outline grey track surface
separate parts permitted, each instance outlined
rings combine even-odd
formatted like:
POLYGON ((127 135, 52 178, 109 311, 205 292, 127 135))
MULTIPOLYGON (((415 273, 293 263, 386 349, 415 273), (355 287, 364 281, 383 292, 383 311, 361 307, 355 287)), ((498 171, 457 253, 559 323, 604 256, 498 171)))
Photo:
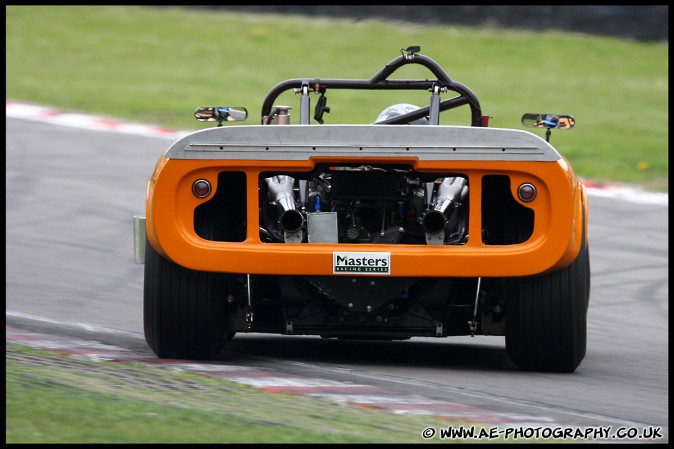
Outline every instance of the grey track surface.
MULTIPOLYGON (((235 361, 297 373, 396 388, 406 393, 459 402, 478 407, 546 416, 571 425, 632 426, 668 426, 668 206, 642 205, 609 198, 590 197, 590 230, 592 289, 588 321, 588 353, 577 372, 566 375, 519 372, 506 356, 502 337, 419 339, 401 342, 345 342, 306 337, 266 335, 237 335, 222 355, 235 361)), ((164 139, 77 129, 7 118, 6 193, 6 324, 62 334, 78 334, 127 347, 147 349, 142 337, 142 266, 133 264, 131 216, 144 213, 145 185, 156 161, 172 141, 164 139)))

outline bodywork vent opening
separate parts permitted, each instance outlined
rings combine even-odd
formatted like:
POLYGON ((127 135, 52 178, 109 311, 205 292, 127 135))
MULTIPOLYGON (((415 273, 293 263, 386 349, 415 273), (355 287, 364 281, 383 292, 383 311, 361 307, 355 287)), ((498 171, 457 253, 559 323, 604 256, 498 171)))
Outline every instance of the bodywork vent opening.
POLYGON ((219 172, 217 189, 212 199, 196 208, 194 214, 194 224, 197 235, 205 240, 228 242, 243 242, 246 238, 246 218, 247 208, 246 185, 246 176, 244 172, 232 172, 219 172))
POLYGON ((533 233, 534 217, 534 211, 518 203, 511 193, 510 178, 504 175, 487 175, 482 178, 482 213, 483 227, 482 237, 484 245, 510 245, 523 243, 529 239, 533 233))

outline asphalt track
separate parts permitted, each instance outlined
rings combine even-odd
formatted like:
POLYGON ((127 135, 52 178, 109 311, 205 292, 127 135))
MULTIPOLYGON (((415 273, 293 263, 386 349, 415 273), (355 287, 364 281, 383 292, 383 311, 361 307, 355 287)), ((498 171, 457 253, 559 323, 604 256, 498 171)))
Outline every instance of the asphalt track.
MULTIPOLYGON (((394 392, 394 412, 423 412, 459 416, 462 409, 483 414, 482 423, 507 424, 530 423, 534 425, 658 429, 668 438, 668 197, 603 188, 590 190, 590 230, 592 289, 588 319, 588 351, 585 360, 573 375, 521 372, 507 358, 502 337, 455 337, 444 339, 417 339, 401 342, 345 342, 308 337, 267 335, 237 335, 223 354, 221 363, 266 372, 269 379, 286 376, 287 382, 277 381, 277 389, 319 393, 347 402, 370 401, 381 406, 394 392), (356 396, 345 397, 339 388, 325 389, 327 385, 365 385, 356 396)), ((32 113, 10 115, 8 107, 6 139, 6 320, 8 336, 33 331, 47 339, 73 339, 112 345, 117 352, 152 358, 142 337, 142 266, 133 264, 131 217, 144 213, 145 184, 155 162, 178 133, 102 120, 93 125, 87 116, 45 114, 37 121, 32 113)), ((274 389, 272 384, 261 382, 257 386, 274 389)))

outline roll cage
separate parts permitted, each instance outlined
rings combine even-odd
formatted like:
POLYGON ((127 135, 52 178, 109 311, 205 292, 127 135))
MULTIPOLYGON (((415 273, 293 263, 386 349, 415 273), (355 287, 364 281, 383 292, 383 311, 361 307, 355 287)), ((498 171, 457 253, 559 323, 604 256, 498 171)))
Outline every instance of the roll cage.
POLYGON ((413 46, 401 50, 402 55, 392 60, 369 79, 319 79, 297 78, 284 81, 272 88, 264 100, 261 112, 261 125, 271 124, 274 118, 283 111, 273 106, 280 95, 292 89, 296 94, 301 94, 300 105, 300 124, 310 125, 310 93, 320 94, 315 110, 314 119, 319 123, 323 123, 323 112, 329 112, 329 107, 325 107, 326 99, 325 94, 328 89, 383 90, 425 90, 432 93, 430 104, 415 111, 379 122, 377 124, 403 124, 427 116, 431 125, 439 125, 439 112, 469 104, 471 115, 471 126, 479 127, 484 126, 480 104, 476 96, 467 86, 452 80, 442 68, 432 59, 419 53, 421 47, 413 46), (409 64, 418 64, 428 68, 437 79, 433 80, 389 80, 388 77, 401 67, 409 64), (450 91, 458 93, 456 97, 441 101, 440 95, 450 91))

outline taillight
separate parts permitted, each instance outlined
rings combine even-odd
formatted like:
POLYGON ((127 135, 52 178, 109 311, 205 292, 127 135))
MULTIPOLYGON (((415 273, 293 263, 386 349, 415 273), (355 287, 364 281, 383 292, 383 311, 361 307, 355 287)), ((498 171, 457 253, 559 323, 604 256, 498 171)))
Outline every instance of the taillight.
POLYGON ((198 179, 193 183, 192 190, 194 195, 199 198, 203 198, 209 195, 211 191, 211 185, 207 180, 203 179, 198 179))
POLYGON ((524 183, 519 186, 518 191, 518 196, 522 201, 526 202, 530 202, 536 197, 537 191, 534 185, 530 183, 524 183))

